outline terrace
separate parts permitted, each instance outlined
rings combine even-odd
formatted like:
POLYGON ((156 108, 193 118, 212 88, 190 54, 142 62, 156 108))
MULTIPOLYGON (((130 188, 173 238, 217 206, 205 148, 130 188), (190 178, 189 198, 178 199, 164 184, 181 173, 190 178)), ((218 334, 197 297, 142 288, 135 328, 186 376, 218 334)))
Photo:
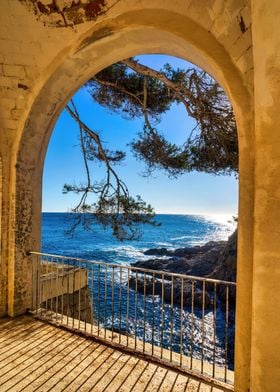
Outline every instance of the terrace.
POLYGON ((22 316, 15 319, 0 319, 0 391, 88 391, 92 390, 97 391, 188 391, 197 392, 220 391, 224 388, 215 387, 180 372, 138 357, 94 340, 35 319, 31 316, 22 316))
POLYGON ((212 391, 233 390, 233 374, 229 352, 234 350, 229 339, 231 327, 230 310, 231 291, 236 292, 234 283, 149 270, 122 265, 116 265, 37 253, 30 253, 33 279, 33 305, 28 315, 12 319, 0 319, 0 391, 90 391, 212 391), (225 296, 225 304, 221 303, 221 291, 225 296))

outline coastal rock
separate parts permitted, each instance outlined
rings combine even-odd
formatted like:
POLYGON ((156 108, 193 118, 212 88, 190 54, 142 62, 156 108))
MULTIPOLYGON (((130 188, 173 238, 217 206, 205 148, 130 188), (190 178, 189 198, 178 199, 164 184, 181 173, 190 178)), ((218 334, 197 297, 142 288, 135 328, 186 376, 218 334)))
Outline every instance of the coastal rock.
MULTIPOLYGON (((172 251, 167 251, 173 256, 169 258, 159 258, 143 260, 136 262, 134 266, 142 268, 164 271, 195 276, 204 277, 211 275, 216 267, 218 262, 223 254, 226 242, 210 242, 202 246, 197 246, 193 248, 192 256, 188 248, 182 248, 172 251)), ((160 248, 159 252, 162 255, 164 248, 160 248)), ((156 254, 156 250, 153 248, 152 253, 156 254)))
MULTIPOLYGON (((152 270, 168 272, 215 279, 232 282, 236 281, 237 242, 237 230, 229 237, 228 241, 222 241, 216 242, 212 241, 200 246, 181 248, 174 250, 169 250, 165 248, 154 249, 150 249, 145 252, 145 255, 153 255, 158 256, 157 258, 138 261, 133 266, 152 270)), ((226 306, 227 296, 232 309, 235 305, 235 286, 227 286, 223 284, 217 284, 217 296, 222 305, 226 306)), ((181 283, 174 281, 174 303, 180 303, 181 283)), ((208 284, 206 288, 206 297, 207 306, 211 306, 211 297, 213 293, 213 285, 208 284)), ((184 287, 184 304, 190 305, 190 285, 186 283, 186 287, 184 287)), ((167 302, 170 302, 171 296, 171 283, 165 283, 166 287, 164 297, 167 302)), ((196 288, 195 301, 196 306, 201 306, 202 302, 202 295, 198 287, 196 288)), ((161 295, 161 280, 160 283, 155 282, 155 286, 156 294, 161 295)), ((141 293, 144 286, 143 279, 138 278, 138 289, 141 293)), ((147 295, 152 293, 152 282, 147 282, 146 291, 147 295)), ((131 277, 131 288, 135 287, 135 279, 131 277)))
MULTIPOLYGON (((232 282, 236 282, 237 253, 237 229, 229 238, 219 259, 215 267, 208 277, 222 280, 232 282)), ((224 305, 226 304, 227 290, 225 285, 219 285, 217 288, 217 293, 220 300, 224 305)), ((236 290, 234 286, 229 286, 228 293, 229 306, 232 308, 235 306, 236 296, 236 290)))
POLYGON ((198 254, 202 254, 210 250, 214 247, 220 246, 224 246, 226 243, 225 241, 213 242, 215 241, 211 241, 201 246, 188 247, 180 248, 173 250, 169 250, 166 248, 155 248, 149 249, 144 252, 145 255, 160 256, 180 257, 189 258, 193 257, 193 256, 198 254))
MULTIPOLYGON (((144 288, 144 280, 142 276, 138 276, 137 281, 137 292, 143 294, 145 289, 146 295, 151 295, 154 291, 154 295, 162 297, 162 293, 166 303, 171 303, 173 298, 173 303, 181 306, 182 290, 183 292, 183 306, 192 306, 192 287, 191 283, 185 282, 182 287, 181 279, 174 279, 173 286, 173 296, 172 293, 172 285, 171 281, 165 280, 163 289, 162 279, 159 279, 146 276, 146 282, 144 288)), ((196 286, 194 289, 193 303, 195 307, 202 308, 203 304, 203 293, 202 289, 196 286)), ((204 304, 205 310, 212 306, 212 302, 210 294, 205 290, 204 299, 204 304)), ((130 281, 130 288, 136 290, 136 278, 131 276, 130 281)))
POLYGON ((168 248, 151 248, 153 249, 149 249, 143 253, 145 254, 143 255, 149 255, 166 256, 172 256, 173 254, 173 252, 169 250, 166 249, 168 248))

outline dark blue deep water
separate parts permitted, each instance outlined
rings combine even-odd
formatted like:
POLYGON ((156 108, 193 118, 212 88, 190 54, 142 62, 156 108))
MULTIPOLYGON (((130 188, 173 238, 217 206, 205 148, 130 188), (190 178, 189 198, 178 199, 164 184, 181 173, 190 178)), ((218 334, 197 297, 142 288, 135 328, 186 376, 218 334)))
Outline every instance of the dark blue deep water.
POLYGON ((110 230, 105 230, 98 225, 95 225, 92 232, 85 231, 81 228, 77 229, 73 237, 67 236, 65 232, 70 228, 73 217, 73 214, 63 213, 43 213, 42 232, 42 251, 48 253, 64 255, 100 261, 126 264, 131 263, 144 258, 143 251, 150 248, 155 248, 164 247, 172 249, 188 246, 203 244, 211 240, 226 240, 235 227, 231 216, 209 216, 187 215, 157 215, 156 220, 161 223, 161 226, 155 227, 148 225, 143 227, 142 231, 143 233, 142 238, 138 241, 131 241, 119 242, 112 236, 110 230))
MULTIPOLYGON (((183 331, 183 353, 190 356, 190 350, 197 359, 202 357, 213 363, 213 347, 215 351, 215 360, 218 364, 233 367, 234 322, 234 311, 230 312, 229 326, 227 339, 225 334, 226 322, 224 307, 218 303, 216 317, 212 309, 208 309, 205 313, 204 325, 202 319, 201 309, 195 309, 192 327, 191 309, 185 307, 183 311, 183 321, 181 325, 181 308, 175 305, 172 309, 169 303, 161 303, 161 296, 156 296, 153 302, 151 295, 147 295, 146 300, 141 293, 136 294, 127 284, 125 268, 122 275, 115 269, 110 268, 98 270, 98 265, 89 268, 89 284, 94 313, 100 321, 100 325, 113 330, 118 330, 130 335, 136 334, 138 338, 173 350, 179 352, 180 330, 183 331), (170 322, 171 318, 174 324, 172 334, 170 322), (228 350, 226 346, 226 339, 230 342, 228 350), (215 339, 213 335, 213 325, 215 325, 215 339), (164 320, 161 312, 164 307, 164 320), (102 303, 98 305, 98 297, 102 303)), ((143 236, 139 241, 118 242, 109 232, 98 225, 94 225, 92 233, 85 231, 81 228, 77 229, 72 238, 65 234, 73 222, 73 214, 63 213, 43 213, 42 236, 42 252, 110 263, 125 265, 131 264, 139 260, 147 258, 143 253, 146 249, 164 247, 171 249, 202 244, 212 240, 226 240, 236 227, 231 216, 166 215, 157 215, 157 221, 161 223, 160 227, 147 226, 143 227, 143 236)))

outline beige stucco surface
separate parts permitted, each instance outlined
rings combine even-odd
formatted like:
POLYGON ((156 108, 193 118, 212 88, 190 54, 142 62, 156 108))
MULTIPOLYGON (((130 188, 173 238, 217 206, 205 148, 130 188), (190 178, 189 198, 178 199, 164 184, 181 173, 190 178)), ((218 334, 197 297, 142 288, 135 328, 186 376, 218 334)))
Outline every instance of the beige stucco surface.
POLYGON ((266 380, 271 380, 269 387, 273 390, 279 390, 280 386, 279 342, 280 312, 279 298, 280 280, 280 260, 279 256, 280 246, 280 174, 279 104, 280 100, 279 86, 280 82, 280 37, 279 32, 280 10, 280 2, 274 0, 269 3, 269 8, 265 1, 254 1, 254 10, 253 14, 254 26, 253 42, 254 46, 255 80, 255 130, 256 148, 255 183, 255 205, 254 210, 255 224, 253 274, 252 335, 251 368, 252 378, 251 383, 253 391, 267 390, 266 380))
MULTIPOLYGON (((280 150, 278 125, 279 121, 280 37, 279 33, 280 3, 276 0, 270 0, 269 5, 263 0, 109 0, 102 14, 74 26, 65 26, 60 13, 54 13, 49 17, 39 12, 35 15, 28 1, 6 0, 0 2, 0 149, 1 164, 0 199, 2 207, 0 217, 1 252, 0 267, 0 315, 14 315, 22 313, 31 306, 31 269, 27 251, 40 249, 41 204, 41 186, 44 157, 53 126, 67 99, 92 75, 104 67, 120 59, 142 53, 166 53, 187 59, 202 67, 217 79, 229 95, 235 111, 238 127, 240 153, 239 230, 235 383, 237 392, 270 392, 280 390, 280 340, 278 336, 280 311, 277 301, 279 296, 280 214, 280 183, 279 178, 280 150)), ((66 7, 72 2, 64 0, 66 7)), ((41 2, 49 4, 51 0, 41 2)))

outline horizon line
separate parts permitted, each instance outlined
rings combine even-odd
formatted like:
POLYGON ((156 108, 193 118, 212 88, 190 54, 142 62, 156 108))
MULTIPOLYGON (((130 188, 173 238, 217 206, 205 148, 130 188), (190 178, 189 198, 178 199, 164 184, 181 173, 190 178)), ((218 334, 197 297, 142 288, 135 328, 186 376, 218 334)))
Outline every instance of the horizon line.
MULTIPOLYGON (((210 216, 215 215, 231 215, 235 216, 238 215, 238 212, 156 212, 155 215, 206 215, 210 216)), ((67 211, 41 211, 41 213, 70 213, 75 214, 75 212, 67 211)))

